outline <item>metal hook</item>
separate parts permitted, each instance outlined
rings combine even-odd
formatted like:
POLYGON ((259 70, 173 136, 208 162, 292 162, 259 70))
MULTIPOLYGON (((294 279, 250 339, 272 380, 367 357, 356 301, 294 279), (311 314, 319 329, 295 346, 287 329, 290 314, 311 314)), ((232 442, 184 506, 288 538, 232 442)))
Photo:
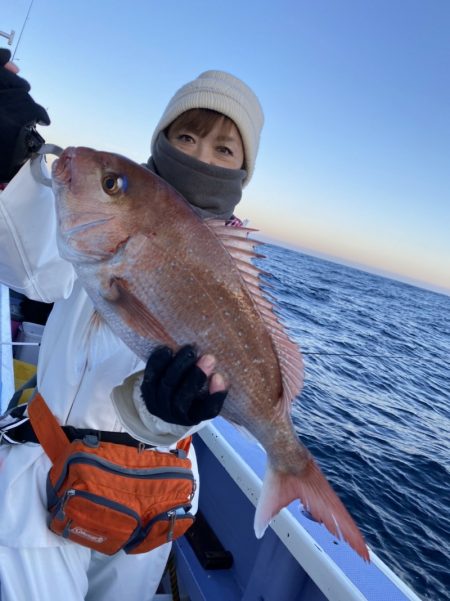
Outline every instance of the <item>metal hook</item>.
POLYGON ((52 144, 43 144, 39 149, 35 157, 31 159, 30 166, 33 177, 36 181, 46 186, 50 187, 52 186, 52 182, 51 178, 46 177, 42 174, 41 165, 42 156, 48 154, 53 154, 60 157, 63 151, 62 147, 52 144))

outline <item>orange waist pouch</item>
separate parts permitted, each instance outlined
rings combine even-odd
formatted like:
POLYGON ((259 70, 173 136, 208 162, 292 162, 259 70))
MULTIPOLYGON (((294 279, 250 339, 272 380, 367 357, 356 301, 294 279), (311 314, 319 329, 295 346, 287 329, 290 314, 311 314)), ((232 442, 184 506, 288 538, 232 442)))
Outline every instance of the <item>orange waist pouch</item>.
POLYGON ((194 517, 190 512, 195 486, 190 460, 186 456, 191 439, 181 440, 176 451, 165 453, 150 449, 141 449, 115 443, 103 442, 91 435, 70 442, 41 396, 37 394, 29 404, 28 412, 33 429, 40 443, 53 463, 48 475, 47 486, 47 503, 50 514, 49 528, 55 533, 89 548, 111 555, 122 549, 127 553, 133 554, 146 552, 164 543, 178 538, 192 525, 194 517))

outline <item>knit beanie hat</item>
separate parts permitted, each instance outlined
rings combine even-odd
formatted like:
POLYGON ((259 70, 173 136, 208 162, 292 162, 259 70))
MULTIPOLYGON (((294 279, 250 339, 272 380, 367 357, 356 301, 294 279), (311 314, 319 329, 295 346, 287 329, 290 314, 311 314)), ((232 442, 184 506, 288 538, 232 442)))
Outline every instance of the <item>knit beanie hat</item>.
POLYGON ((243 142, 245 160, 244 167, 248 173, 243 182, 244 187, 250 180, 253 173, 259 144, 260 134, 264 121, 264 116, 258 99, 251 89, 241 80, 226 72, 210 70, 203 73, 196 78, 179 89, 169 102, 154 132, 151 143, 152 154, 158 134, 168 126, 185 111, 196 108, 202 108, 214 110, 230 118, 237 126, 243 142))

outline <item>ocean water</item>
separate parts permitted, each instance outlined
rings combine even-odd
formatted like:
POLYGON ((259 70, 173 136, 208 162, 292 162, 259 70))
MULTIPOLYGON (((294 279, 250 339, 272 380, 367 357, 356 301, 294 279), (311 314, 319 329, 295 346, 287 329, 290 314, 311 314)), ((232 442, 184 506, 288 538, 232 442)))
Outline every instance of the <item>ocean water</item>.
POLYGON ((265 279, 278 303, 278 314, 305 355, 305 383, 301 396, 294 401, 293 418, 298 433, 315 456, 331 483, 362 530, 371 549, 422 598, 437 601, 450 601, 450 297, 276 246, 266 245, 262 251, 266 257, 260 264, 269 274, 265 279))

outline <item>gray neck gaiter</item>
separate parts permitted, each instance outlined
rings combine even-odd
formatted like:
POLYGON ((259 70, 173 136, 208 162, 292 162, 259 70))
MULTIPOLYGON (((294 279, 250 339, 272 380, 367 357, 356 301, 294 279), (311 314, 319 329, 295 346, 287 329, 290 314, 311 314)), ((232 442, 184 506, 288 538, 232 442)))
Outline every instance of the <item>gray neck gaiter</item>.
POLYGON ((246 171, 241 169, 230 169, 211 165, 198 160, 182 152, 171 145, 162 131, 155 142, 153 154, 149 159, 146 166, 169 183, 189 202, 200 217, 207 218, 229 219, 232 215, 235 207, 240 201, 242 193, 242 183, 246 175, 246 171))

